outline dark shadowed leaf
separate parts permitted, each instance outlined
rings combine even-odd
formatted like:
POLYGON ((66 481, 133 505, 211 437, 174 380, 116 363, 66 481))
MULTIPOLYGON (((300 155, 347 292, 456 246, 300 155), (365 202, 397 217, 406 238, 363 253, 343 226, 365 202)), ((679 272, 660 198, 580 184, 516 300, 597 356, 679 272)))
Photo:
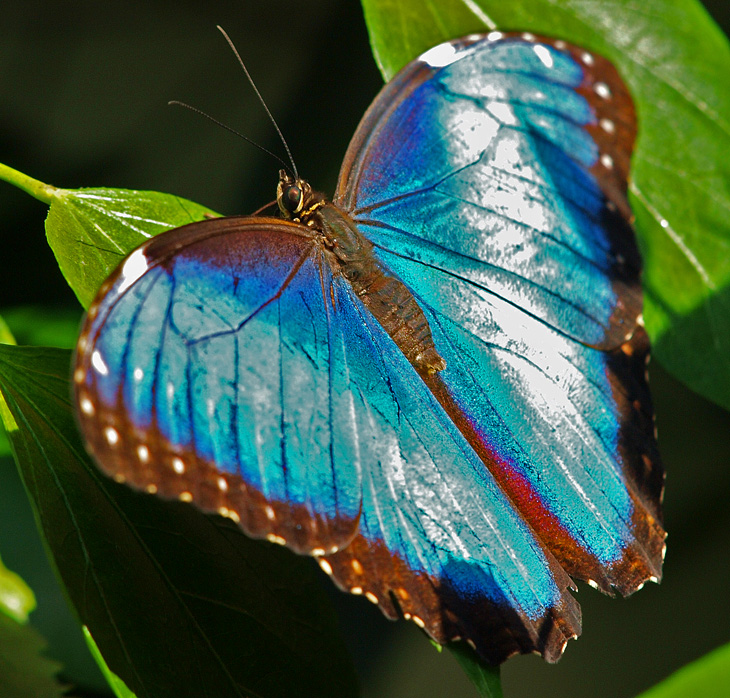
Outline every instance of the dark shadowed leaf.
POLYGON ((69 351, 0 345, 0 388, 19 427, 10 434, 20 472, 60 576, 83 624, 87 625, 110 668, 139 698, 302 695, 344 697, 357 694, 354 674, 337 631, 335 620, 310 560, 295 557, 285 549, 248 539, 227 519, 205 516, 191 506, 137 493, 102 476, 90 462, 77 435, 69 400, 68 374, 70 361, 69 351))
POLYGON ((503 698, 499 667, 488 666, 481 662, 473 650, 464 642, 453 643, 449 647, 464 671, 476 688, 481 698, 503 698))
POLYGON ((62 669, 60 664, 40 655, 46 645, 45 640, 29 625, 21 624, 0 612, 0 697, 5 698, 62 698, 66 689, 54 676, 62 669))

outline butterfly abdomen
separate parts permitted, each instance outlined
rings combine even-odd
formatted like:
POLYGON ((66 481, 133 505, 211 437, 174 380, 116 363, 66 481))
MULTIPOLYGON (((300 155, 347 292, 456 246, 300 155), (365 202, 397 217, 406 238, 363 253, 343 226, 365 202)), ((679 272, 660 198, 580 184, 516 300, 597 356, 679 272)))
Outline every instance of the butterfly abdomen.
POLYGON ((373 253, 373 246, 359 231, 354 223, 345 212, 333 205, 325 205, 317 212, 324 234, 333 245, 333 251, 340 271, 350 284, 363 303, 378 321, 416 369, 431 374, 443 370, 447 365, 436 349, 428 322, 422 310, 409 290, 373 253))

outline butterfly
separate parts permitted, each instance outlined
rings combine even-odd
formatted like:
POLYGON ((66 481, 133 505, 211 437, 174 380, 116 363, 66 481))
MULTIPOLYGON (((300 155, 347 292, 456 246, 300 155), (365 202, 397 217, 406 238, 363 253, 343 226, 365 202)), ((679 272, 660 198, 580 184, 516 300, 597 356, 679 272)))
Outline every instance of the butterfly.
POLYGON ((645 369, 650 350, 641 315, 640 263, 625 191, 637 123, 629 92, 608 60, 566 43, 530 35, 492 32, 440 44, 406 66, 376 97, 353 137, 331 202, 294 173, 281 170, 276 193, 281 217, 241 216, 200 221, 163 233, 134 250, 103 285, 85 318, 75 354, 74 393, 78 418, 88 449, 104 472, 139 489, 188 502, 234 520, 247 533, 313 556, 341 589, 368 597, 388 618, 409 618, 441 644, 463 638, 488 662, 497 663, 516 653, 536 652, 555 662, 582 623, 572 580, 583 580, 605 592, 627 595, 661 575, 665 536, 660 505, 664 475, 657 449, 645 369))

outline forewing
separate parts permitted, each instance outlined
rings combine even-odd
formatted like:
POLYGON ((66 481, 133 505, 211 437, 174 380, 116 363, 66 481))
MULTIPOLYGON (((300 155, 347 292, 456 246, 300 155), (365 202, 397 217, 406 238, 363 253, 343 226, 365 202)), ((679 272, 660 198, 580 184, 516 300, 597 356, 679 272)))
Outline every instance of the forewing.
POLYGON ((607 348, 619 347, 634 330, 641 307, 638 252, 627 221, 626 178, 635 132, 633 105, 623 83, 606 60, 578 49, 559 51, 549 44, 521 39, 472 37, 436 47, 412 63, 386 86, 365 116, 351 144, 341 172, 336 201, 361 222, 376 245, 454 274, 495 294, 581 342, 607 348))
POLYGON ((322 287, 319 260, 307 228, 274 220, 229 218, 192 224, 161 235, 134 251, 107 282, 89 311, 76 352, 75 385, 80 425, 96 461, 115 478, 151 492, 188 501, 237 520, 248 534, 286 543, 298 552, 328 551, 346 544, 354 535, 361 508, 361 467, 347 367, 343 351, 343 327, 322 287))

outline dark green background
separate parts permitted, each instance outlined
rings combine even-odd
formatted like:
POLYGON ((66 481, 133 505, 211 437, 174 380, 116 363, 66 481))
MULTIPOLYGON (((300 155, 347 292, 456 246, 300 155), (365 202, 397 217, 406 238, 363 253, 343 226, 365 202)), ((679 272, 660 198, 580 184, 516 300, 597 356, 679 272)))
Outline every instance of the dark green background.
MULTIPOLYGON (((0 12, 0 161, 60 187, 107 186, 165 191, 179 194, 227 214, 251 212, 272 199, 279 163, 237 138, 182 109, 166 106, 168 99, 180 99, 200 107, 283 157, 273 129, 214 25, 222 24, 232 37, 287 138, 301 173, 325 192, 333 191, 340 160, 358 121, 382 83, 371 56, 361 11, 357 0, 314 0, 305 4, 282 0, 181 3, 137 2, 7 2, 0 12)), ((654 364, 652 377, 661 447, 667 465, 666 524, 670 535, 664 583, 649 586, 629 600, 611 600, 582 585, 578 596, 584 612, 584 634, 555 668, 532 656, 509 661, 503 669, 505 696, 632 696, 680 666, 730 638, 730 585, 728 545, 730 538, 730 416, 682 388, 654 364)), ((332 592, 359 665, 366 696, 469 696, 475 694, 449 653, 438 654, 413 625, 387 623, 369 603, 332 592)), ((25 576, 40 598, 32 621, 51 641, 49 654, 63 661, 72 680, 102 686, 54 583, 11 460, 0 459, 0 553, 8 566, 25 576)), ((0 182, 0 309, 30 303, 74 308, 74 297, 61 277, 42 235, 46 206, 0 182)), ((705 3, 728 32, 730 8, 725 0, 705 3)))

